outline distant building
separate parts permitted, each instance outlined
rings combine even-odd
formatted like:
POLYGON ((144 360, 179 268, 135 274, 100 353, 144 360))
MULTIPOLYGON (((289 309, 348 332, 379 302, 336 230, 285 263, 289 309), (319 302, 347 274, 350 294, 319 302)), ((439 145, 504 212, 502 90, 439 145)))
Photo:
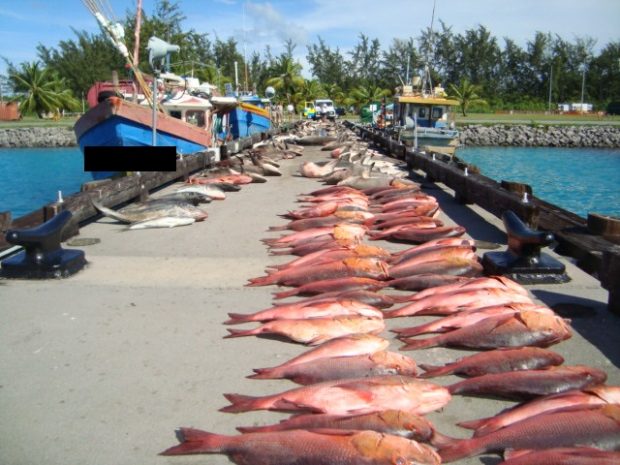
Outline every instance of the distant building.
POLYGON ((0 102, 0 120, 4 121, 19 120, 21 117, 19 110, 18 102, 12 101, 14 102, 0 102))
POLYGON ((593 105, 589 103, 559 103, 558 106, 558 111, 562 113, 564 112, 585 113, 589 113, 593 111, 593 105))

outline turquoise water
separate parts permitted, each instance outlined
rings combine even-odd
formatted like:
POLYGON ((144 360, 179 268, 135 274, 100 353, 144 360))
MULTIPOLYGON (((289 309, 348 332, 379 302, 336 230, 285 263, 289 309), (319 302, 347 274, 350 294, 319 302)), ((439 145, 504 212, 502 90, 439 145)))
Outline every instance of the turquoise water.
POLYGON ((63 197, 79 191, 81 184, 93 178, 83 171, 83 158, 79 148, 6 149, 0 148, 0 211, 10 211, 14 219, 31 212, 57 199, 58 191, 61 190, 63 197))
POLYGON ((531 185, 535 196, 586 218, 589 211, 593 212, 620 217, 620 149, 603 149, 520 147, 466 147, 458 149, 458 156, 466 162, 477 166, 484 175, 497 181, 504 180, 525 183, 531 185))
MULTIPOLYGON (((498 181, 505 180, 527 183, 531 185, 536 196, 586 218, 588 212, 596 212, 620 217, 620 149, 584 149, 492 147, 472 148, 459 148, 459 157, 479 167, 483 174, 498 181)), ((92 179, 83 170, 83 158, 78 148, 60 148, 56 149, 0 149, 0 211, 11 211, 14 218, 21 216, 56 200, 58 190, 62 191, 64 196, 79 191, 81 184, 92 179)))

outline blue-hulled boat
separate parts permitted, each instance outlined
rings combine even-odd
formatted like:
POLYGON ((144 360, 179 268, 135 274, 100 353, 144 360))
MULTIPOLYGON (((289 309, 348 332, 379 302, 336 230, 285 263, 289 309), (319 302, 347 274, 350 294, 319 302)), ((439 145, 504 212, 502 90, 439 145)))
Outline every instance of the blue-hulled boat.
POLYGON ((239 102, 237 107, 230 111, 230 125, 232 138, 236 139, 250 136, 256 133, 264 133, 269 131, 271 127, 271 116, 269 106, 269 99, 263 99, 256 95, 242 95, 238 97, 239 102))

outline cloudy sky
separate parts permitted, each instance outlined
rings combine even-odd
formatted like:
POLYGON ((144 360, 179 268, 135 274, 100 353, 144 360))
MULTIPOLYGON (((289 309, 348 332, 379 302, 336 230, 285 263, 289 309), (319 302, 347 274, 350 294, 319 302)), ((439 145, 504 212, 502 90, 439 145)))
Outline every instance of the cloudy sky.
MULTIPOLYGON (((274 0, 270 1, 214 0, 177 0, 186 16, 185 27, 225 39, 233 36, 238 40, 240 51, 264 50, 268 44, 276 55, 281 52, 284 41, 290 37, 297 45, 296 54, 301 64, 306 64, 307 45, 315 43, 320 36, 332 47, 338 47, 345 53, 356 44, 360 33, 379 40, 386 49, 394 38, 418 37, 421 31, 430 25, 434 0, 274 0)), ((444 21, 457 34, 484 24, 503 46, 502 37, 509 37, 522 46, 538 31, 553 33, 571 41, 578 37, 590 37, 596 40, 596 50, 613 41, 620 41, 620 0, 436 0, 435 19, 444 21)), ((60 40, 75 38, 71 28, 98 32, 98 25, 81 0, 0 0, 0 56, 17 63, 36 59, 36 46, 40 43, 54 47, 60 40)), ((135 10, 136 0, 105 0, 101 3, 110 5, 117 19, 125 16, 126 12, 135 10)), ((154 11, 155 0, 143 0, 143 8, 148 15, 154 11)), ((6 69, 3 59, 0 63, 0 73, 4 73, 6 69)), ((307 65, 304 74, 308 74, 307 65)))

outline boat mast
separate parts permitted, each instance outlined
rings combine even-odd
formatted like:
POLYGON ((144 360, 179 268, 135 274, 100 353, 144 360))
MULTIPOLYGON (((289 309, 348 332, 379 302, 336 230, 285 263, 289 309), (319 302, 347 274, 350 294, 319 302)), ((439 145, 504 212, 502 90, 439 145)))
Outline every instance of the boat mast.
POLYGON ((139 58, 140 36, 141 20, 142 4, 142 0, 137 0, 136 20, 135 31, 135 39, 133 59, 133 63, 134 67, 138 67, 139 63, 139 58))
POLYGON ((425 60, 424 75, 422 83, 422 93, 426 94, 428 85, 428 95, 433 95, 433 89, 431 77, 430 73, 429 60, 429 52, 432 51, 433 41, 433 30, 435 13, 436 5, 436 0, 433 1, 433 6, 431 22, 429 34, 429 46, 427 49, 425 60))

